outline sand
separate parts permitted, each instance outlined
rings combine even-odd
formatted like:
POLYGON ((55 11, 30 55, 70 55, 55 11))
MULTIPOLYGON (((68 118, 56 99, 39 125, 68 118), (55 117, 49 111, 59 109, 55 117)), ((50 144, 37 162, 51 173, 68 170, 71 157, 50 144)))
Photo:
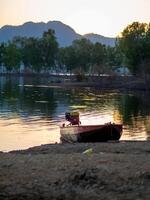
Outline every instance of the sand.
POLYGON ((20 200, 28 199, 30 200, 34 199, 39 200, 43 199, 72 200, 92 200, 96 199, 116 200, 114 199, 123 200, 128 199, 145 200, 150 198, 150 142, 124 142, 123 141, 116 143, 89 143, 81 144, 83 143, 69 144, 52 144, 36 147, 21 151, 15 151, 7 153, 0 152, 0 200, 10 199, 13 200, 19 199, 20 200), (91 149, 89 154, 84 152, 88 149, 91 149))

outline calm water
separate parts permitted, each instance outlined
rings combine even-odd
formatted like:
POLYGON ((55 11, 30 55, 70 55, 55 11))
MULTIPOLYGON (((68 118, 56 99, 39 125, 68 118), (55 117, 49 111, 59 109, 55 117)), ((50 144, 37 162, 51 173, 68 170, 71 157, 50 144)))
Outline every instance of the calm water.
POLYGON ((109 122, 123 123, 124 126, 121 140, 150 140, 150 93, 138 92, 139 93, 127 92, 129 93, 122 92, 122 93, 115 91, 102 91, 98 89, 88 88, 69 88, 47 87, 51 82, 57 81, 49 78, 38 79, 28 78, 12 78, 0 77, 0 151, 8 151, 18 149, 23 149, 34 146, 49 143, 60 142, 59 127, 64 121, 64 113, 67 111, 79 111, 82 124, 101 124, 109 122))

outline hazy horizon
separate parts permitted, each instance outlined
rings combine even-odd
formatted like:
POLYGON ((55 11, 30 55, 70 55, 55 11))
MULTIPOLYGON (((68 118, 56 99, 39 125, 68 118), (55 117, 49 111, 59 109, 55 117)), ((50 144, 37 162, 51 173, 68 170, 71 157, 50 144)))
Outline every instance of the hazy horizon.
POLYGON ((78 33, 82 35, 89 33, 93 33, 109 37, 115 37, 129 24, 135 21, 150 23, 150 0, 125 0, 127 1, 113 0, 77 0, 72 2, 69 0, 32 0, 0 0, 0 27, 2 27, 5 25, 15 25, 13 26, 21 25, 27 22, 31 21, 36 23, 41 22, 47 23, 49 21, 60 21, 65 24, 71 27, 78 33))

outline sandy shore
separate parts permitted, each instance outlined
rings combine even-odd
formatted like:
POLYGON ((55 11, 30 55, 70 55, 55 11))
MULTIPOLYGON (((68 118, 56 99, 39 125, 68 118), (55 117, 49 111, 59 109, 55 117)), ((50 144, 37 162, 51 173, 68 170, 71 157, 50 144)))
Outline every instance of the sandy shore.
POLYGON ((150 142, 121 142, 117 143, 111 143, 67 144, 61 144, 45 145, 38 147, 31 148, 27 150, 10 152, 8 153, 0 153, 0 200, 10 199, 13 200, 35 199, 37 200, 46 199, 69 200, 74 199, 89 200, 100 199, 123 200, 128 199, 145 200, 150 198, 150 142), (82 153, 91 147, 93 152, 90 155, 82 153))

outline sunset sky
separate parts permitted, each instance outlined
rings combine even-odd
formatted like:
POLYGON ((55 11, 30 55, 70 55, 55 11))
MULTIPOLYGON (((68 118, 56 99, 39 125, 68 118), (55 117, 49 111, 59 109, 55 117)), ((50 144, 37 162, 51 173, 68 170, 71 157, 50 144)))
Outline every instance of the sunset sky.
POLYGON ((60 21, 70 26, 78 33, 83 34, 92 32, 106 36, 115 36, 119 34, 126 26, 134 21, 145 22, 147 23, 150 22, 150 0, 73 0, 13 0, 0 0, 0 27, 7 25, 18 25, 22 24, 27 21, 40 22, 46 22, 56 20, 60 21))

